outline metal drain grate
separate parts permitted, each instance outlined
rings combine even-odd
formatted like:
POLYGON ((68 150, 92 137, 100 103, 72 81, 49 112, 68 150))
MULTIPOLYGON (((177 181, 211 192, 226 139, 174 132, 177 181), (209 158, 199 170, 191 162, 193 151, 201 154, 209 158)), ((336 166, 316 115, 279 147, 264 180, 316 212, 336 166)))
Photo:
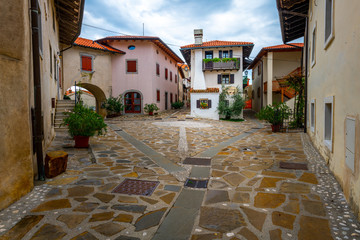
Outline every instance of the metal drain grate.
POLYGON ((150 181, 138 180, 130 179, 126 179, 116 187, 112 192, 113 193, 119 193, 133 195, 138 195, 151 196, 151 195, 159 184, 159 181, 150 181))
POLYGON ((184 185, 184 186, 194 188, 207 188, 208 182, 208 180, 199 180, 191 179, 187 179, 184 185))
POLYGON ((191 158, 186 158, 183 163, 183 164, 194 165, 200 165, 209 166, 211 163, 211 158, 193 158, 189 157, 191 158))
POLYGON ((162 118, 155 118, 155 120, 162 120, 162 118))
POLYGON ((284 169, 288 169, 303 170, 308 170, 307 164, 305 163, 294 163, 281 161, 279 165, 280 167, 280 168, 284 169))

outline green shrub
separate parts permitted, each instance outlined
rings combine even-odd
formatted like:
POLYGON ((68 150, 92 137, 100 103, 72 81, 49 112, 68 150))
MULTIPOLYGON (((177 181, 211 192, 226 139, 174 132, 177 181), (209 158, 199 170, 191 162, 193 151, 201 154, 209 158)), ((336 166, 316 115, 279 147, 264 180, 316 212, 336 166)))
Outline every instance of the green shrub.
POLYGON ((172 106, 172 108, 177 109, 179 109, 183 107, 184 105, 184 103, 180 101, 176 101, 178 102, 175 102, 171 104, 172 106))
POLYGON ((271 124, 274 125, 282 125, 284 120, 289 118, 290 115, 289 108, 285 103, 276 103, 272 105, 268 105, 260 110, 255 116, 261 120, 265 120, 271 124))
POLYGON ((119 96, 115 98, 116 97, 110 97, 103 103, 102 107, 106 109, 109 113, 110 114, 120 114, 124 108, 122 95, 119 95, 119 96))
POLYGON ((237 86, 235 93, 230 97, 233 99, 232 104, 229 104, 229 100, 228 99, 229 95, 228 91, 230 87, 226 87, 222 86, 222 91, 219 96, 219 104, 217 109, 220 115, 222 115, 227 119, 231 119, 231 117, 237 116, 241 115, 243 109, 245 105, 245 101, 242 97, 238 87, 237 86))
POLYGON ((64 100, 71 100, 71 98, 69 96, 65 95, 63 97, 64 100))
POLYGON ((106 128, 107 126, 104 122, 103 118, 98 114, 89 108, 86 107, 81 104, 77 104, 75 107, 73 112, 65 112, 66 117, 61 125, 67 125, 69 134, 73 137, 74 136, 94 136, 95 134, 99 135, 103 135, 107 130, 106 128))

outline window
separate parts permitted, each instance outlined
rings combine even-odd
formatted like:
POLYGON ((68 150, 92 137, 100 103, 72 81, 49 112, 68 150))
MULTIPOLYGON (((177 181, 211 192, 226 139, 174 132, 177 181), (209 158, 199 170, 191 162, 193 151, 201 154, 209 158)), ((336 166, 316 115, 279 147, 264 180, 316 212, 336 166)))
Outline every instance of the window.
POLYGON ((174 103, 173 102, 173 95, 174 94, 170 93, 170 104, 174 103))
POLYGON ((157 62, 156 64, 156 75, 159 76, 160 76, 160 66, 157 62))
POLYGON ((260 86, 259 88, 258 86, 257 93, 258 98, 260 98, 260 86))
POLYGON ((42 26, 41 15, 41 11, 39 3, 38 4, 38 13, 37 18, 38 26, 38 30, 39 38, 38 36, 39 41, 39 45, 40 55, 44 54, 43 53, 42 35, 42 26))
POLYGON ((92 66, 92 56, 84 55, 82 55, 81 58, 81 70, 83 71, 87 71, 91 72, 93 71, 92 66))
POLYGON ((315 128, 315 99, 312 99, 310 105, 310 128, 311 132, 314 132, 315 128))
POLYGON ((218 84, 233 84, 234 82, 234 74, 219 74, 218 77, 218 84))
POLYGON ((257 68, 257 74, 260 75, 261 75, 261 68, 260 63, 257 68))
POLYGON ((354 173, 356 168, 355 167, 355 162, 356 144, 355 146, 356 140, 356 119, 347 116, 346 121, 346 132, 345 137, 346 135, 345 141, 346 139, 345 160, 346 164, 352 171, 352 173, 354 173))
POLYGON ((169 69, 165 68, 165 78, 167 81, 168 77, 168 70, 169 69))
POLYGON ((222 58, 229 58, 229 51, 223 51, 222 54, 222 58))
POLYGON ((315 65, 316 55, 315 57, 316 51, 316 23, 313 29, 312 36, 312 42, 311 57, 311 63, 313 67, 315 65))
POLYGON ((57 80, 57 61, 55 53, 54 56, 54 80, 57 80))
POLYGON ((137 60, 126 60, 127 70, 126 68, 126 73, 137 73, 137 60))
POLYGON ((207 109, 211 108, 211 100, 209 99, 200 99, 196 101, 197 107, 198 108, 203 109, 207 109))
POLYGON ((333 30, 333 8, 334 4, 333 0, 325 0, 325 48, 327 48, 327 47, 333 38, 334 37, 333 30))
POLYGON ((172 81, 172 71, 170 71, 170 81, 172 81))
POLYGON ((49 49, 50 63, 50 75, 52 75, 52 48, 50 43, 49 45, 49 49))
POLYGON ((160 102, 160 90, 157 90, 156 92, 156 96, 157 102, 160 102))
POLYGON ((213 57, 213 51, 205 51, 205 59, 212 59, 213 57))
POLYGON ((178 100, 178 97, 176 93, 175 95, 175 102, 179 101, 178 100))
POLYGON ((177 83, 177 75, 175 75, 175 83, 177 83))
POLYGON ((135 50, 136 47, 133 45, 131 45, 127 47, 129 48, 127 49, 131 50, 135 50))
POLYGON ((324 125, 324 140, 325 146, 327 146, 328 147, 330 151, 332 151, 332 147, 333 131, 333 96, 329 96, 331 97, 326 97, 324 101, 325 115, 324 113, 325 118, 324 125))

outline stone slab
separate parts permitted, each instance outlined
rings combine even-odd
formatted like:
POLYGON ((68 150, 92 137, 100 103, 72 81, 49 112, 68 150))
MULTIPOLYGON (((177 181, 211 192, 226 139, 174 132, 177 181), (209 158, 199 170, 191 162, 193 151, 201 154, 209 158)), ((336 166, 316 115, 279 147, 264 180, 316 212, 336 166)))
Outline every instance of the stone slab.
POLYGON ((46 202, 45 202, 41 204, 36 208, 31 211, 32 212, 39 212, 57 210, 55 209, 71 208, 71 205, 68 199, 56 199, 58 200, 53 200, 46 202))
POLYGON ((175 185, 165 185, 164 190, 176 192, 179 192, 181 190, 181 186, 175 185))
POLYGON ((163 208, 158 210, 149 212, 143 215, 137 219, 134 226, 135 226, 135 231, 141 231, 147 229, 151 227, 156 226, 160 223, 160 221, 167 209, 168 208, 163 208))
POLYGON ((310 239, 323 240, 331 240, 333 239, 330 232, 329 224, 328 220, 314 217, 306 216, 301 216, 300 219, 300 228, 298 232, 298 240, 306 240, 310 239))
POLYGON ((245 207, 241 207, 242 211, 244 212, 247 217, 248 221, 257 229, 261 232, 266 218, 267 216, 267 214, 263 212, 258 211, 245 207))
POLYGON ((53 225, 49 224, 45 224, 32 236, 31 240, 43 240, 45 239, 58 240, 62 239, 66 234, 60 226, 53 225))
POLYGON ((70 239, 72 240, 98 240, 98 238, 97 238, 93 235, 90 233, 86 231, 78 235, 73 238, 70 239))
POLYGON ((76 227, 78 225, 84 220, 88 217, 88 215, 70 214, 63 214, 58 217, 57 220, 62 222, 66 224, 68 227, 68 228, 72 229, 76 227))
POLYGON ((23 218, 13 227, 6 233, 0 237, 1 240, 6 240, 21 239, 36 225, 43 219, 44 215, 28 215, 23 218))
POLYGON ((181 207, 191 209, 199 209, 203 200, 205 192, 206 191, 195 190, 187 189, 183 189, 179 196, 178 197, 174 205, 176 207, 181 207))
POLYGON ((142 213, 146 210, 146 206, 140 205, 124 205, 116 204, 118 205, 113 205, 111 208, 115 210, 119 210, 129 212, 138 213, 142 213))
POLYGON ((294 225, 294 222, 296 218, 296 216, 289 214, 277 211, 274 211, 272 214, 272 223, 277 226, 283 227, 289 229, 293 229, 294 225))
POLYGON ((111 222, 109 222, 107 223, 102 224, 92 227, 92 229, 93 229, 97 232, 108 237, 112 236, 120 232, 125 229, 125 227, 119 224, 111 222))
POLYGON ((255 207, 260 208, 276 208, 278 207, 285 202, 286 198, 287 197, 283 194, 269 193, 264 193, 260 192, 255 196, 254 205, 255 207))
POLYGON ((228 193, 228 191, 222 190, 208 190, 206 195, 205 202, 206 205, 211 204, 222 202, 228 202, 230 201, 228 193))
POLYGON ((209 178, 210 172, 210 167, 205 167, 193 166, 191 170, 190 176, 188 177, 193 178, 209 178))

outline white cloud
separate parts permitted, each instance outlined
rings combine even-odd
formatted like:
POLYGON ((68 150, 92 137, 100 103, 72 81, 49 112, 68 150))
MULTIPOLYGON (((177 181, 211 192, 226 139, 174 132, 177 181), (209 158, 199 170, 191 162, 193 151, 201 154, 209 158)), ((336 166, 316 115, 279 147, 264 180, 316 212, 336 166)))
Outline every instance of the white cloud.
MULTIPOLYGON (((263 0, 250 1, 246 0, 226 0, 219 2, 216 0, 199 0, 195 1, 189 0, 180 1, 176 0, 124 0, 120 1, 116 0, 108 0, 100 3, 95 0, 87 0, 85 7, 93 8, 92 13, 87 8, 84 14, 84 18, 83 23, 100 27, 132 35, 142 35, 142 24, 145 23, 145 35, 160 37, 164 42, 180 46, 193 43, 193 29, 198 28, 204 28, 204 41, 217 40, 249 41, 256 43, 251 56, 254 57, 262 47, 279 44, 282 43, 275 1, 263 0)), ((96 39, 102 37, 116 34, 87 27, 83 27, 83 34, 90 38, 96 39)), ((181 57, 179 47, 170 45, 171 48, 181 57)))

